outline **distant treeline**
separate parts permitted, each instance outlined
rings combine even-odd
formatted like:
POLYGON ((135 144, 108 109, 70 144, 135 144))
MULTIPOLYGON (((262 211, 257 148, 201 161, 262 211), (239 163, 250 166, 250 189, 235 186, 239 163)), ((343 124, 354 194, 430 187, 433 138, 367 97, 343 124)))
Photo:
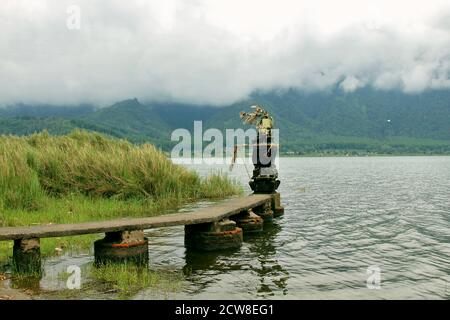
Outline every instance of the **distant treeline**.
POLYGON ((228 106, 219 107, 191 105, 174 103, 142 103, 135 99, 126 100, 105 108, 95 108, 89 105, 71 106, 54 106, 42 105, 36 106, 18 105, 0 109, 0 134, 26 135, 47 129, 49 133, 59 135, 66 134, 77 128, 100 132, 112 136, 126 139, 135 143, 151 142, 158 148, 167 152, 177 143, 170 141, 171 132, 179 127, 192 130, 195 119, 203 122, 203 131, 209 128, 228 129, 245 128, 239 116, 240 110, 248 110, 252 104, 262 104, 274 117, 276 126, 280 129, 281 153, 305 155, 354 154, 450 154, 450 90, 441 90, 429 91, 418 94, 407 94, 396 91, 380 91, 364 88, 351 93, 345 93, 338 89, 327 92, 307 93, 291 90, 279 92, 254 93, 251 97, 228 106))

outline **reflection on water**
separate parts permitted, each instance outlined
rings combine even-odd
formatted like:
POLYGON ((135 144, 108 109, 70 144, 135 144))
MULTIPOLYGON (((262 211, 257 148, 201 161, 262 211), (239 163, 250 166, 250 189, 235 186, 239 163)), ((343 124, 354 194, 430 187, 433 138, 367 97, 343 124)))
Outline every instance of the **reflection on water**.
POLYGON ((288 273, 276 259, 276 247, 274 244, 274 239, 281 229, 280 225, 274 222, 275 223, 265 224, 264 233, 260 235, 251 235, 246 237, 249 244, 249 250, 255 258, 258 263, 252 266, 252 270, 258 274, 259 278, 259 286, 257 291, 259 295, 266 296, 266 295, 273 296, 278 290, 284 294, 287 294, 287 281, 289 277, 288 273), (277 289, 272 292, 272 286, 268 285, 271 281, 277 289))
MULTIPOLYGON (((332 298, 345 299, 392 299, 433 298, 450 299, 450 157, 369 157, 365 158, 281 158, 279 167, 280 190, 285 215, 266 226, 263 233, 247 237, 239 250, 211 253, 188 251, 184 246, 184 227, 175 227, 147 230, 146 235, 149 239, 150 268, 182 273, 184 279, 181 290, 162 297, 152 289, 141 290, 134 299, 241 299, 264 298, 281 299, 285 298, 300 299, 332 298), (381 270, 380 290, 367 288, 367 269, 375 266, 381 270)), ((18 283, 14 285, 41 290, 39 298, 49 297, 48 292, 62 291, 65 283, 57 276, 70 264, 80 265, 87 274, 94 258, 89 254, 57 257, 45 260, 43 279, 32 284, 18 283)), ((92 286, 73 296, 80 298, 111 298, 115 295, 105 291, 99 286, 92 286)), ((231 175, 247 186, 248 179, 244 166, 237 165, 231 175)), ((227 170, 227 165, 213 167, 201 166, 194 168, 204 174, 217 169, 227 170)), ((206 206, 211 202, 203 202, 195 206, 206 206)))
MULTIPOLYGON (((243 278, 248 277, 252 274, 254 278, 252 288, 254 287, 258 296, 271 296, 276 294, 272 292, 272 287, 276 287, 275 291, 286 292, 286 284, 288 277, 288 273, 278 262, 276 258, 276 248, 273 243, 275 237, 281 228, 279 224, 275 223, 265 224, 265 232, 258 234, 252 234, 244 237, 244 248, 240 249, 220 252, 204 252, 186 249, 185 254, 185 265, 182 270, 186 276, 187 281, 192 281, 196 285, 190 287, 190 291, 195 287, 195 291, 186 292, 186 294, 199 294, 207 289, 211 286, 221 286, 222 279, 222 275, 227 275, 224 280, 227 278, 230 273, 240 273, 244 274, 243 278), (203 277, 206 272, 211 277, 203 277), (245 254, 241 253, 244 249, 245 254)), ((249 292, 250 296, 254 292, 249 292)))

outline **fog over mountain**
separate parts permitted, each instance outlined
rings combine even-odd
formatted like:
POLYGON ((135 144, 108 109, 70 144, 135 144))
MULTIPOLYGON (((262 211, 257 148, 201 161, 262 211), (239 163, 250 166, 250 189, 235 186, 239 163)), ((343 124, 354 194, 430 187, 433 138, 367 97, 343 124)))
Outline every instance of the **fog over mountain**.
POLYGON ((134 96, 141 101, 155 100, 214 105, 226 105, 247 97, 257 90, 282 90, 293 88, 309 91, 328 90, 337 86, 344 91, 350 92, 366 86, 381 90, 398 90, 408 93, 450 88, 450 5, 447 0, 411 1, 398 0, 359 1, 355 0, 327 1, 323 0, 309 1, 279 0, 214 1, 198 0, 188 1, 94 0, 1 0, 0 8, 0 104, 5 105, 17 103, 62 105, 86 103, 103 106, 134 96), (70 5, 76 5, 80 10, 80 28, 70 29, 67 24, 73 23, 74 12, 70 5))

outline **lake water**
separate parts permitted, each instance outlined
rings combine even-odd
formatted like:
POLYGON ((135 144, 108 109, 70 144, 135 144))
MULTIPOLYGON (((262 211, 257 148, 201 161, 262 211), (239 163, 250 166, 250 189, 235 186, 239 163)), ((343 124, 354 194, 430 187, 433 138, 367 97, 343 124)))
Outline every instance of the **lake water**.
MULTIPOLYGON (((151 268, 175 270, 183 274, 182 290, 163 297, 174 299, 245 299, 260 298, 283 299, 400 299, 427 298, 450 299, 450 157, 363 157, 331 158, 280 158, 279 169, 281 184, 279 190, 286 214, 266 227, 263 233, 246 239, 241 249, 222 253, 193 253, 184 248, 184 228, 178 227, 150 230, 146 233, 150 240, 150 264, 151 268), (380 289, 368 289, 368 276, 370 286, 380 289)), ((89 264, 93 259, 91 255, 54 257, 45 262, 45 275, 39 284, 43 290, 55 290, 54 275, 71 264, 89 264)), ((237 165, 230 175, 241 181, 247 187, 248 177, 244 165, 237 165)), ((152 288, 138 292, 134 299, 160 298, 152 288)), ((226 173, 228 166, 196 166, 202 174, 219 169, 226 173)), ((81 297, 108 298, 110 293, 84 292, 81 297)))

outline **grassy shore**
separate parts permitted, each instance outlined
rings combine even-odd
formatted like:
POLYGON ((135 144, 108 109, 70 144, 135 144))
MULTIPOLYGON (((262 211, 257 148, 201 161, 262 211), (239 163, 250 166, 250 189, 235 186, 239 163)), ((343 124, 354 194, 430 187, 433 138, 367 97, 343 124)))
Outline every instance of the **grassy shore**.
MULTIPOLYGON (((123 140, 109 138, 100 134, 83 131, 75 131, 67 136, 52 136, 45 132, 24 137, 10 136, 0 136, 0 227, 82 222, 127 217, 153 216, 163 214, 184 204, 202 199, 218 199, 241 193, 242 188, 225 176, 216 174, 203 178, 194 172, 172 163, 165 155, 150 144, 135 145, 123 140)), ((88 249, 96 235, 64 238, 43 239, 42 249, 43 255, 52 255, 56 247, 74 250, 88 249)), ((10 253, 11 243, 0 241, 0 260, 10 253)))

